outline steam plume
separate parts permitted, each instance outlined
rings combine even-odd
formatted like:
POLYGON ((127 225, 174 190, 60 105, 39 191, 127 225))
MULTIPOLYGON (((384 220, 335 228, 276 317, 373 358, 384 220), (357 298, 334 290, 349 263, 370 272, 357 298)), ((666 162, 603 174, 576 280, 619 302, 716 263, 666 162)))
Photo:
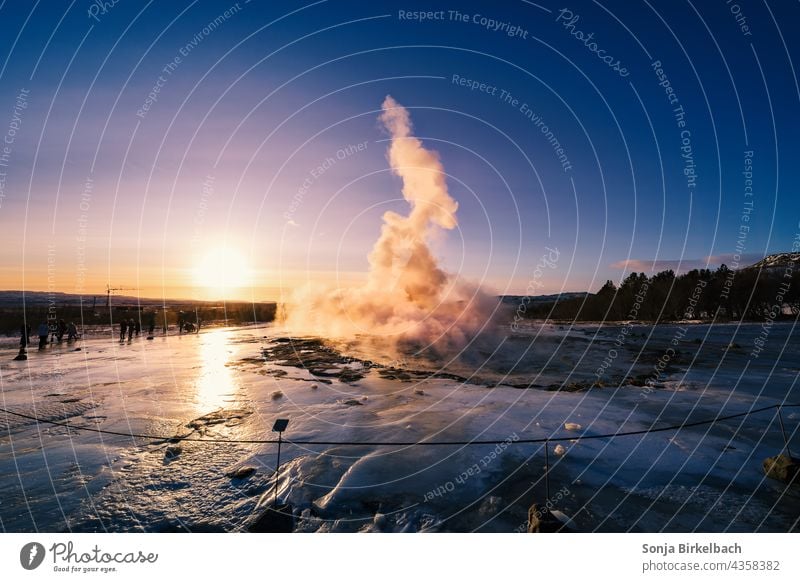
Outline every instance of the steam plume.
POLYGON ((402 194, 411 207, 407 217, 392 211, 384 213, 381 234, 369 255, 370 270, 366 286, 356 289, 324 290, 320 292, 302 291, 289 306, 288 328, 322 335, 346 337, 361 333, 442 345, 463 345, 469 336, 486 323, 491 301, 477 288, 459 281, 442 270, 429 247, 429 240, 436 231, 451 230, 457 226, 456 213, 458 205, 448 192, 444 169, 437 153, 425 148, 421 140, 413 136, 409 112, 388 95, 383 102, 380 120, 392 136, 387 156, 393 173, 403 180, 402 194))

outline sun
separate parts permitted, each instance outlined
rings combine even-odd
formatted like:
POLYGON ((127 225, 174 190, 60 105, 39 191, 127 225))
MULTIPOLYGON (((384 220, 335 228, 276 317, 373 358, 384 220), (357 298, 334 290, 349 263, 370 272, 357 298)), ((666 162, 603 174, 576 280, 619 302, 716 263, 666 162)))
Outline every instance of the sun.
POLYGON ((221 246, 214 248, 201 257, 195 265, 192 273, 195 286, 206 290, 207 294, 223 298, 230 295, 232 291, 251 285, 252 281, 252 272, 242 253, 227 247, 221 246))

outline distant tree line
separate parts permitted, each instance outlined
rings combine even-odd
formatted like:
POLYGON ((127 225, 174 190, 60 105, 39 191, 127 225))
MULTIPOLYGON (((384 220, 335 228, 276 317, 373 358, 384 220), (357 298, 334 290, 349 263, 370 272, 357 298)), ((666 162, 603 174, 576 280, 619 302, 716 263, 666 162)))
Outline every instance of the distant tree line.
POLYGON ((759 273, 758 269, 731 270, 724 264, 715 270, 696 269, 678 276, 670 269, 648 277, 643 273, 632 273, 617 286, 609 279, 597 293, 583 298, 565 298, 547 303, 530 302, 525 312, 527 318, 588 321, 613 320, 674 321, 688 319, 747 320, 777 319, 795 317, 800 311, 800 269, 794 270, 792 266, 764 270, 759 273))
POLYGON ((63 318, 67 323, 74 322, 78 328, 85 327, 104 327, 115 325, 123 319, 133 319, 141 322, 144 329, 152 317, 155 321, 156 329, 161 329, 165 325, 174 326, 181 320, 195 324, 199 320, 203 325, 225 323, 233 325, 249 323, 261 323, 274 321, 276 314, 276 303, 229 302, 223 305, 203 303, 180 305, 171 305, 167 308, 148 306, 113 306, 110 312, 107 307, 88 308, 77 305, 57 305, 53 307, 45 305, 37 305, 22 307, 0 307, 0 333, 7 335, 18 335, 24 320, 34 331, 41 322, 51 323, 63 318))

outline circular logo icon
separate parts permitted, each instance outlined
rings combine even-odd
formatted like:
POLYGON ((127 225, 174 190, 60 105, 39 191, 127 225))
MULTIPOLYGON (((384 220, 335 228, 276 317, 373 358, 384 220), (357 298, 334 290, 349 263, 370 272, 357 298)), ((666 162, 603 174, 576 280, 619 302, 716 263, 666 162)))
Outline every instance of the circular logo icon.
POLYGON ((24 545, 20 552, 20 562, 23 568, 27 570, 33 570, 40 566, 45 557, 45 549, 42 544, 35 542, 31 542, 24 545))

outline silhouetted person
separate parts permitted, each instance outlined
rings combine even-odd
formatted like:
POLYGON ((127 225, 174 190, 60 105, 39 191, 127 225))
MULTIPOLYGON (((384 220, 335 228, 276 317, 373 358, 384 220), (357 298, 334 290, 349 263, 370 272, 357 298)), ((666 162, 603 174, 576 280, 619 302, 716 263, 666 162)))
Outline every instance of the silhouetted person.
POLYGON ((38 328, 39 342, 39 350, 43 350, 47 346, 47 342, 49 334, 49 325, 45 322, 41 322, 38 328))
POLYGON ((155 315, 151 313, 149 316, 148 321, 148 336, 153 336, 155 328, 155 315))
POLYGON ((138 337, 140 333, 141 329, 141 322, 138 318, 135 322, 134 327, 136 336, 138 337))
POLYGON ((78 339, 78 334, 77 329, 74 322, 70 322, 67 327, 68 337, 68 342, 74 341, 78 339))
POLYGON ((29 344, 29 338, 31 331, 30 326, 23 324, 20 328, 20 347, 22 350, 26 349, 29 344))
POLYGON ((127 320, 123 319, 122 319, 120 323, 120 342, 123 342, 125 338, 127 326, 127 320))
POLYGON ((18 355, 13 360, 27 360, 26 349, 29 343, 30 327, 24 324, 22 324, 20 328, 20 347, 18 355))
POLYGON ((64 319, 59 319, 57 326, 57 330, 56 337, 58 342, 60 343, 63 341, 63 337, 67 330, 68 329, 64 319))
POLYGON ((133 336, 135 324, 133 318, 130 318, 128 322, 128 340, 131 341, 133 336))

